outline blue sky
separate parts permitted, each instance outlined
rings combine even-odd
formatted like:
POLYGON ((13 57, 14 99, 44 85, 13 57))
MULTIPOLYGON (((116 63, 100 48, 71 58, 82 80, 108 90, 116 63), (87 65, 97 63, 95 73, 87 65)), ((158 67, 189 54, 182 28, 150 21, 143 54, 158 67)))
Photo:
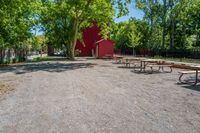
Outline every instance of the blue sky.
POLYGON ((134 4, 133 3, 128 6, 129 12, 130 13, 126 16, 120 17, 121 18, 116 18, 115 21, 117 23, 124 21, 128 21, 130 19, 128 18, 135 17, 137 19, 142 19, 144 15, 144 13, 140 10, 135 8, 134 4))

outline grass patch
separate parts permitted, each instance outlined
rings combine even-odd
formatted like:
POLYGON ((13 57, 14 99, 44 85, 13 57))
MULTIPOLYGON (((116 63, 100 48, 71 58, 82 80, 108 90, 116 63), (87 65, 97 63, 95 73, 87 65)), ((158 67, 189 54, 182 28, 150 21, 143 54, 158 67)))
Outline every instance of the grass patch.
POLYGON ((196 59, 182 58, 171 58, 167 57, 155 56, 156 57, 151 57, 149 58, 156 59, 160 59, 170 61, 180 62, 193 63, 200 64, 200 59, 196 59))
POLYGON ((10 65, 7 64, 0 64, 0 67, 6 67, 10 65))
POLYGON ((11 85, 2 81, 0 83, 0 95, 4 94, 13 90, 15 89, 11 86, 13 85, 11 85))
POLYGON ((35 62, 48 61, 64 61, 69 59, 65 57, 48 56, 45 57, 39 57, 35 58, 30 62, 35 62))

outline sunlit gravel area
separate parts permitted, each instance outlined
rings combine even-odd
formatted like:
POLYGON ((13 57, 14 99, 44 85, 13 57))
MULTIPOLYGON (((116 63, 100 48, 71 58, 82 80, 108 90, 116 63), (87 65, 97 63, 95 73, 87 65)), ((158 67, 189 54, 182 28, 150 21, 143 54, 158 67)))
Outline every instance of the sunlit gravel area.
POLYGON ((117 64, 112 60, 100 60, 89 58, 78 58, 77 61, 53 61, 34 63, 21 64, 14 66, 0 68, 0 81, 12 84, 12 89, 7 92, 0 95, 0 132, 5 133, 83 133, 160 133, 200 133, 200 85, 195 86, 177 84, 179 75, 177 69, 173 69, 173 73, 155 73, 151 74, 134 72, 131 68, 121 68, 122 64, 117 64))

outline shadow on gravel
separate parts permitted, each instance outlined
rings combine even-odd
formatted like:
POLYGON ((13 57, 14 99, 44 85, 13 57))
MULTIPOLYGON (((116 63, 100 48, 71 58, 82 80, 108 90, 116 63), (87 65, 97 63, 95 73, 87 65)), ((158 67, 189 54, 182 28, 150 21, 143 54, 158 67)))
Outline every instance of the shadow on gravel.
POLYGON ((149 75, 155 74, 153 75, 158 74, 165 74, 169 72, 165 72, 155 71, 152 72, 151 70, 142 71, 142 72, 139 70, 131 70, 132 73, 140 74, 149 75))
POLYGON ((134 67, 121 66, 118 66, 118 68, 127 69, 134 69, 134 67))
POLYGON ((194 85, 188 85, 186 86, 186 85, 182 87, 184 88, 196 91, 200 91, 200 85, 192 86, 194 85))
POLYGON ((29 63, 33 62, 34 63, 44 61, 65 61, 70 60, 68 58, 64 57, 58 57, 60 56, 56 57, 57 56, 49 58, 48 57, 44 58, 46 57, 42 58, 39 58, 41 57, 34 59, 36 60, 30 61, 26 61, 29 63))
POLYGON ((0 74, 3 73, 12 72, 16 74, 22 74, 27 73, 40 71, 53 72, 61 72, 66 71, 79 69, 90 68, 94 67, 97 64, 89 63, 60 63, 56 62, 58 63, 52 63, 47 62, 43 63, 30 63, 18 65, 5 67, 0 69, 0 74))

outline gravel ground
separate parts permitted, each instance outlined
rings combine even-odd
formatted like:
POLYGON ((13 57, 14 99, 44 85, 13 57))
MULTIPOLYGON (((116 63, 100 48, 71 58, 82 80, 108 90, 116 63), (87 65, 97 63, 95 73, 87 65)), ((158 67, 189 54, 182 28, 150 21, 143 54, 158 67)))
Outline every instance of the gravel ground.
POLYGON ((120 68, 118 64, 114 64, 113 61, 97 60, 93 59, 79 58, 79 60, 71 62, 56 61, 25 64, 4 68, 0 68, 0 81, 9 80, 15 85, 15 90, 0 96, 0 132, 10 133, 14 132, 25 133, 47 133, 55 132, 64 133, 68 132, 73 133, 103 133, 127 133, 131 132, 136 133, 144 132, 173 133, 199 133, 200 129, 200 86, 193 87, 188 85, 181 85, 177 84, 178 74, 176 69, 171 73, 156 73, 152 74, 136 73, 130 69, 120 68))

